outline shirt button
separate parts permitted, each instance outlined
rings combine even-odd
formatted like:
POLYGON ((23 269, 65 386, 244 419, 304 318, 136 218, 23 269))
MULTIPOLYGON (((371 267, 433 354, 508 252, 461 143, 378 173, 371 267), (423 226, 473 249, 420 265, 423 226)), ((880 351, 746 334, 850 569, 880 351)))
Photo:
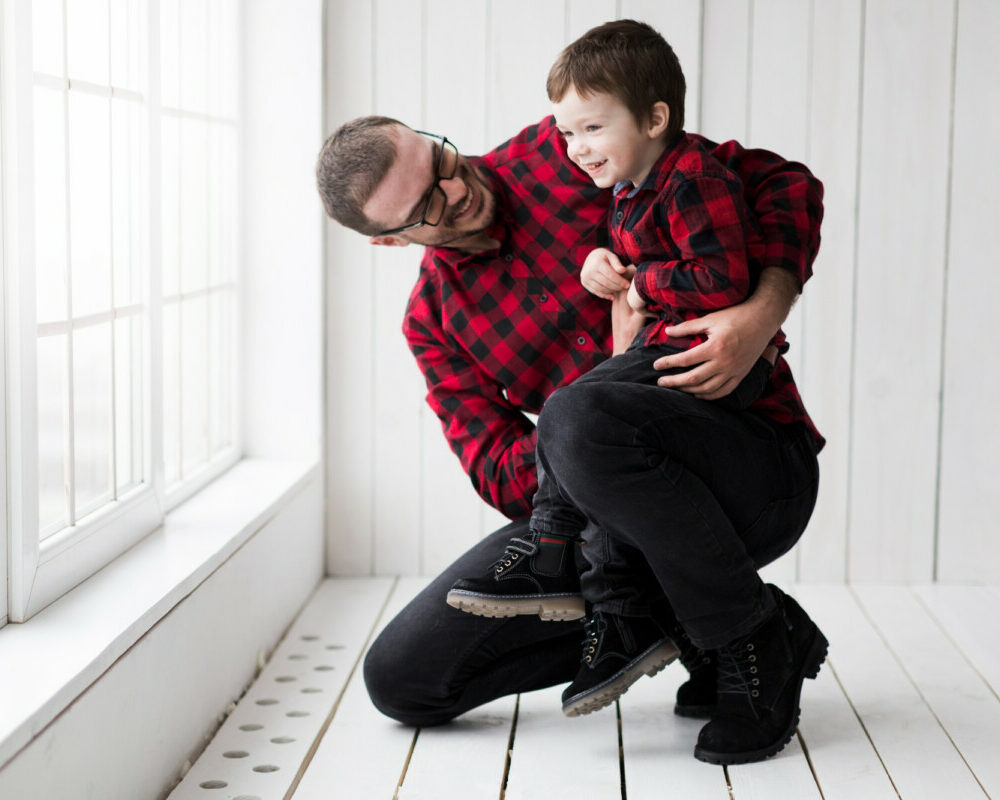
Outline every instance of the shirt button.
POLYGON ((620 211, 618 211, 615 216, 616 220, 620 221, 622 220, 624 216, 624 212, 620 211))
POLYGON ((544 303, 545 302, 546 302, 548 298, 547 294, 543 293, 542 293, 539 298, 540 302, 544 303))
POLYGON ((587 340, 584 336, 579 336, 576 342, 580 345, 585 345, 587 340))
POLYGON ((504 260, 509 263, 512 262, 513 258, 512 254, 508 254, 504 256, 504 260))

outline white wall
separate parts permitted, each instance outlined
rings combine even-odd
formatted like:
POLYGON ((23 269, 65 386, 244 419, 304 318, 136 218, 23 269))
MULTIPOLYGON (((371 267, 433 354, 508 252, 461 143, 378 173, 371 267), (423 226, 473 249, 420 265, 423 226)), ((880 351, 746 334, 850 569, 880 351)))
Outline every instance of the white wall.
MULTIPOLYGON (((660 29, 679 53, 688 81, 687 128, 718 139, 733 138, 805 161, 826 184, 824 241, 814 277, 786 326, 793 348, 789 357, 808 406, 829 442, 821 457, 822 489, 814 520, 798 548, 771 569, 775 576, 807 580, 1000 581, 1000 546, 993 521, 1000 515, 1000 424, 994 411, 1000 383, 991 301, 1000 293, 996 186, 1000 180, 1000 66, 992 53, 1000 37, 1000 5, 990 0, 581 0, 376 0, 330 0, 327 5, 327 131, 357 114, 385 113, 453 138, 465 152, 481 152, 548 112, 543 80, 559 49, 589 27, 617 16, 642 18, 660 29)), ((341 574, 433 573, 502 519, 477 499, 423 400, 423 384, 398 328, 420 255, 415 249, 384 252, 328 222, 328 570, 341 574)))

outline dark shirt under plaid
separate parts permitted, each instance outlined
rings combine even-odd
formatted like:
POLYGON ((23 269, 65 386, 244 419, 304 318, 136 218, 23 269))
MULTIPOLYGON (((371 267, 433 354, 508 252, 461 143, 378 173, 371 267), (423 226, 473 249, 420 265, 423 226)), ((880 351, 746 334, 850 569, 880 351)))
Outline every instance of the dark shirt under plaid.
MULTIPOLYGON (((569 383, 608 357, 612 346, 610 305, 586 291, 579 282, 579 269, 593 247, 608 245, 606 220, 612 192, 600 189, 569 160, 551 116, 473 162, 492 185, 498 201, 498 217, 489 234, 501 245, 484 253, 470 254, 448 248, 427 248, 403 323, 404 333, 428 385, 428 403, 440 419, 446 437, 483 500, 513 518, 529 515, 536 482, 534 425, 524 412, 537 413, 553 390, 569 383)), ((762 265, 788 269, 803 283, 810 277, 822 213, 822 184, 803 166, 763 150, 748 150, 731 141, 718 146, 700 139, 723 164, 740 176, 764 243, 762 265)), ((799 419, 813 426, 803 408, 799 419)))

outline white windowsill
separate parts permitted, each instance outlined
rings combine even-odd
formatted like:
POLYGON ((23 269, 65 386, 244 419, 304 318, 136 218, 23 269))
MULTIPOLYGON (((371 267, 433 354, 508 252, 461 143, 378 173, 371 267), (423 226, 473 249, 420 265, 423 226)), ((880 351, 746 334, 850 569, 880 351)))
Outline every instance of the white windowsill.
POLYGON ((247 458, 167 516, 164 526, 21 626, 12 624, 0 630, 0 768, 81 694, 150 629, 256 533, 283 506, 318 475, 319 462, 279 462, 247 458))

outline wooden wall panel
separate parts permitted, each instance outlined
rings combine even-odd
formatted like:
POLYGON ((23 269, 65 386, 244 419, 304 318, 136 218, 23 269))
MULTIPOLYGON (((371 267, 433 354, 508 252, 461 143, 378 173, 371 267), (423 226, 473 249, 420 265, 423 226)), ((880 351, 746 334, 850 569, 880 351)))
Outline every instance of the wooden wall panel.
MULTIPOLYGON (((374 264, 370 276, 360 272, 354 280, 372 280, 374 285, 374 302, 370 310, 367 330, 373 338, 374 426, 372 430, 373 466, 373 570, 376 575, 412 573, 421 556, 422 455, 421 446, 422 391, 424 383, 399 327, 412 286, 417 277, 422 247, 373 247, 374 264)), ((423 3, 392 4, 374 3, 374 28, 379 38, 394 43, 392 49, 374 48, 374 113, 395 117, 414 128, 424 129, 424 68, 414 68, 430 62, 425 48, 423 3)), ((339 288, 349 293, 354 281, 339 288)))
POLYGON ((852 440, 849 559, 849 580, 928 580, 932 578, 942 322, 942 290, 945 243, 951 73, 954 5, 940 0, 869 0, 866 8, 860 181, 852 440))
MULTIPOLYGON (((327 220, 326 325, 327 334, 326 389, 327 531, 331 545, 327 549, 326 565, 328 574, 369 575, 374 564, 373 519, 374 456, 372 432, 375 424, 373 358, 375 349, 370 320, 374 301, 373 250, 364 239, 327 220)), ((371 4, 357 0, 326 4, 326 42, 327 132, 357 116, 372 113, 373 96, 371 4)))
POLYGON ((940 495, 938 524, 937 579, 944 581, 1000 581, 1000 539, 997 535, 1000 479, 1000 417, 997 412, 1000 395, 995 299, 1000 295, 1000 272, 997 268, 1000 239, 997 192, 1000 181, 1000 156, 995 145, 1000 139, 1000 67, 995 52, 1000 39, 1000 6, 992 0, 962 0, 959 6, 954 116, 954 132, 946 314, 940 495))
MULTIPOLYGON (((1000 469, 992 400, 1000 389, 989 302, 998 290, 991 254, 998 249, 994 192, 1000 169, 990 143, 1000 140, 1000 99, 993 50, 1000 37, 1000 9, 990 0, 851 0, 839 3, 787 0, 573 0, 554 2, 467 0, 378 1, 340 0, 327 4, 328 129, 353 116, 379 111, 449 136, 468 154, 488 149, 548 112, 544 78, 560 48, 587 29, 615 16, 644 19, 660 29, 679 53, 688 78, 687 127, 719 140, 733 138, 805 161, 826 186, 823 244, 814 277, 786 328, 792 338, 794 368, 810 411, 830 442, 821 457, 821 495, 810 529, 788 565, 779 562, 777 576, 814 580, 997 580, 1000 549, 990 525, 1000 510, 1000 469)), ((425 389, 399 332, 400 315, 420 259, 417 249, 379 252, 331 223, 328 227, 327 326, 327 478, 330 526, 328 570, 339 573, 436 572, 481 535, 505 521, 477 498, 424 402, 425 389)))
POLYGON ((861 68, 862 0, 836 3, 816 3, 812 23, 812 59, 808 139, 809 154, 806 163, 824 183, 824 216, 821 247, 813 276, 799 301, 803 314, 802 340, 797 343, 802 355, 796 378, 809 412, 828 442, 820 457, 820 493, 810 525, 798 548, 800 580, 843 581, 846 577, 847 518, 849 481, 848 458, 850 452, 852 337, 856 228, 856 206, 861 68))

